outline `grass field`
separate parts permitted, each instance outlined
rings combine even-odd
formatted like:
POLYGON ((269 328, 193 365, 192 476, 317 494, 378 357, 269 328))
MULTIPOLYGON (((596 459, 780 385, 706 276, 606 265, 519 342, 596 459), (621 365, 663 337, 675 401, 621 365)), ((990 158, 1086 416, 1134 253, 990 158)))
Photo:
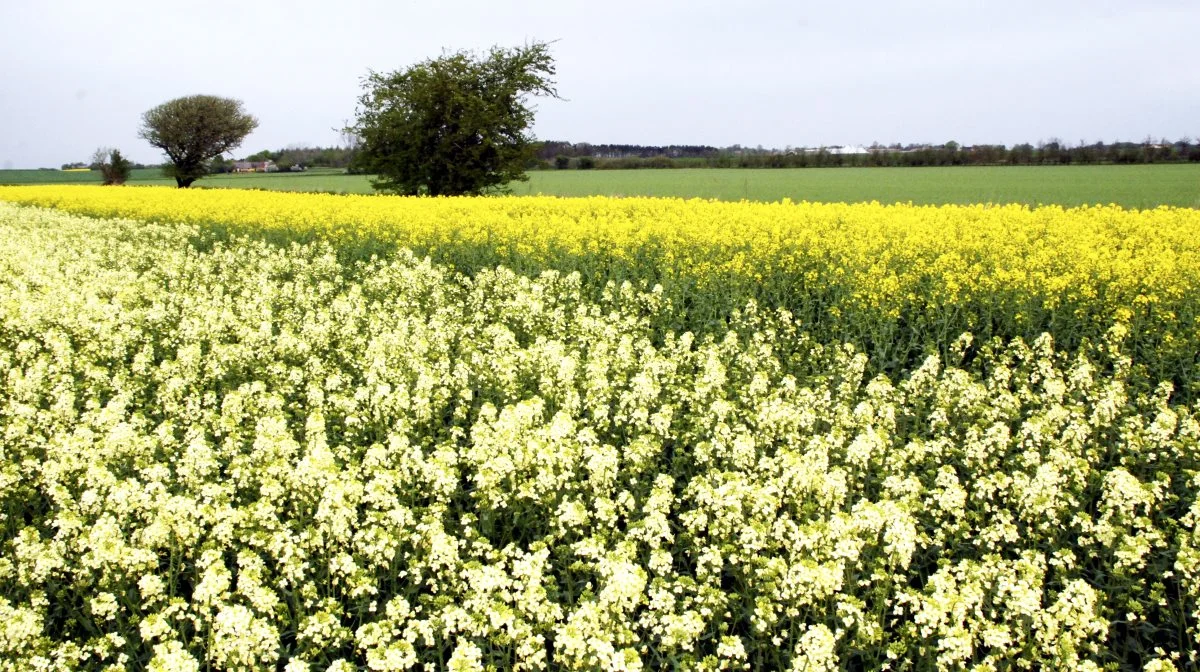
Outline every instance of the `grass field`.
POLYGON ((739 200, 775 201, 783 198, 827 202, 912 202, 916 204, 964 204, 981 202, 1073 205, 1114 203, 1127 207, 1145 208, 1161 205, 1200 207, 1200 165, 1140 165, 1128 166, 888 168, 773 169, 694 169, 642 171, 549 171, 533 173, 528 183, 514 185, 514 194, 541 193, 566 196, 599 195, 679 196, 739 200))
MULTIPOLYGON (((101 174, 97 171, 71 171, 28 169, 0 170, 0 185, 36 184, 101 183, 101 174)), ((131 182, 141 184, 174 184, 173 180, 163 177, 161 170, 157 168, 133 169, 131 176, 131 182)))
MULTIPOLYGON (((512 188, 516 195, 586 196, 591 195, 628 196, 693 197, 727 200, 777 201, 785 198, 825 202, 864 202, 932 204, 1005 203, 1080 205, 1110 203, 1132 208, 1164 206, 1200 207, 1200 165, 1173 165, 1009 167, 772 169, 699 169, 583 171, 533 171, 528 182, 515 183, 512 188)), ((197 182, 197 186, 216 188, 253 188, 270 190, 345 193, 373 193, 369 177, 316 170, 301 174, 214 175, 197 182)), ((0 171, 0 184, 25 184, 99 181, 98 173, 69 173, 31 170, 27 171, 0 171)), ((136 170, 131 184, 172 184, 155 169, 136 170)))

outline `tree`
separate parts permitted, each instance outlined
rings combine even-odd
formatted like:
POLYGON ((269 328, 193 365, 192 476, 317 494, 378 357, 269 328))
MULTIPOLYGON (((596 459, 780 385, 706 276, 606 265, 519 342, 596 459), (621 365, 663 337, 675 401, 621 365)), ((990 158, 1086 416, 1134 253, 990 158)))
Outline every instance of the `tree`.
POLYGON ((378 176, 373 182, 376 189, 403 194, 458 195, 502 191, 510 181, 527 179, 523 170, 533 155, 533 138, 529 131, 535 111, 528 105, 528 96, 558 97, 552 79, 556 69, 547 43, 538 42, 515 48, 494 47, 482 56, 466 51, 448 53, 389 74, 370 72, 363 82, 364 92, 360 98, 355 123, 344 130, 359 141, 353 169, 378 176))
POLYGON ((102 173, 102 184, 107 185, 120 185, 125 183, 129 178, 132 166, 130 162, 122 156, 118 149, 100 148, 93 154, 92 165, 102 173))
POLYGON ((195 95, 170 100, 144 113, 139 136, 165 152, 171 163, 164 168, 164 173, 176 180, 178 187, 185 188, 201 177, 208 173, 209 161, 239 146, 246 136, 258 126, 257 119, 243 110, 241 101, 208 95, 195 95))
POLYGON ((1009 154, 1011 164, 1016 164, 1027 165, 1033 162, 1034 148, 1030 143, 1022 143, 1012 147, 1009 154))
POLYGON ((208 172, 214 174, 222 174, 232 172, 232 162, 228 160, 223 156, 219 155, 211 160, 208 165, 208 172))

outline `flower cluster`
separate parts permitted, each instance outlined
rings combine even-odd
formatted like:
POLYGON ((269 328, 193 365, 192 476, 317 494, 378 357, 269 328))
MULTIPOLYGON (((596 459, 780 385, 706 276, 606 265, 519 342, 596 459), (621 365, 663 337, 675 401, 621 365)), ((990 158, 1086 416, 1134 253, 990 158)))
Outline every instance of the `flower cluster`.
MULTIPOLYGON (((400 249, 361 258, 332 243, 242 235, 206 239, 204 225, 93 218, 0 203, 0 670, 53 669, 247 670, 840 669, 1174 669, 1200 666, 1200 417, 1191 405, 1172 398, 1172 383, 1148 384, 1132 328, 1118 321, 1093 341, 1068 349, 1047 334, 1033 339, 960 336, 893 376, 876 373, 871 353, 844 341, 818 339, 789 309, 750 300, 709 330, 670 329, 673 301, 661 287, 609 282, 593 293, 583 273, 552 270, 529 276, 501 267, 462 270, 400 249)), ((431 201, 429 208, 493 208, 492 202, 431 201)), ((645 204, 586 202, 614 213, 645 204)))

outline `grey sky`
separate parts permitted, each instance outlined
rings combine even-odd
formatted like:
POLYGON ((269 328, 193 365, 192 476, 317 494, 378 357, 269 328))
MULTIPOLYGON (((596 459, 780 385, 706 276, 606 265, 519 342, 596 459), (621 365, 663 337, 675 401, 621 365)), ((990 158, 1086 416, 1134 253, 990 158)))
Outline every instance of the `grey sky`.
POLYGON ((1069 142, 1200 137, 1200 3, 1195 0, 927 0, 795 1, 656 1, 422 2, 211 0, 195 3, 0 0, 0 167, 39 167, 86 160, 98 146, 116 146, 136 161, 160 161, 160 154, 135 136, 142 111, 176 96, 205 93, 240 98, 261 123, 235 155, 296 144, 334 145, 343 121, 352 118, 361 78, 369 69, 391 71, 450 49, 513 45, 532 39, 554 40, 561 101, 539 100, 535 133, 542 139, 622 143, 793 146, 911 142, 1013 143, 1058 137, 1069 142))

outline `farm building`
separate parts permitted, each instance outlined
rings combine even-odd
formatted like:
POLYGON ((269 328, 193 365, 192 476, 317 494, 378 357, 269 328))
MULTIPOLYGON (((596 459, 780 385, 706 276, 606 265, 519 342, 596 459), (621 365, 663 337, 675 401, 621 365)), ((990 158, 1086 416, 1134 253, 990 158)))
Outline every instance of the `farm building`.
POLYGON ((233 168, 233 172, 237 173, 254 172, 275 172, 279 170, 278 166, 271 160, 258 162, 242 161, 235 162, 233 168))

